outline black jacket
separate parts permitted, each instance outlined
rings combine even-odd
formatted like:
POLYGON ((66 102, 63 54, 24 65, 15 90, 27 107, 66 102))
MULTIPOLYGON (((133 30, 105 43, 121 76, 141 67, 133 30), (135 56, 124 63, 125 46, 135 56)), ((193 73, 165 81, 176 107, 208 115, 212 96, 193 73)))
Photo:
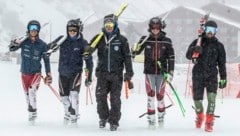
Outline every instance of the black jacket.
MULTIPOLYGON (((124 67, 125 65, 126 74, 130 77, 134 76, 133 75, 133 71, 132 66, 131 56, 128 42, 126 38, 122 35, 121 35, 119 31, 114 34, 108 37, 108 35, 106 34, 102 37, 96 46, 94 50, 98 49, 97 50, 98 60, 96 71, 96 73, 99 72, 104 72, 117 73, 122 74, 123 72, 124 67)), ((97 35, 90 41, 93 42, 98 35, 97 35)))
MULTIPOLYGON (((218 40, 215 36, 213 39, 209 39, 204 36, 203 37, 201 46, 202 48, 202 54, 200 54, 197 60, 197 64, 194 65, 192 73, 193 73, 193 77, 200 77, 204 76, 204 78, 215 77, 217 76, 219 70, 221 80, 222 79, 226 79, 226 53, 224 47, 222 43, 218 41, 218 40)), ((187 59, 191 60, 192 58, 193 51, 193 47, 196 46, 197 40, 196 38, 190 45, 187 51, 186 55, 187 59)))
MULTIPOLYGON (((136 50, 136 54, 140 54, 145 48, 144 55, 144 73, 147 74, 161 74, 161 71, 157 64, 157 61, 160 61, 161 63, 162 70, 165 72, 172 72, 174 71, 175 55, 171 39, 165 36, 166 34, 165 32, 161 32, 157 39, 150 34, 149 37, 143 44, 137 52, 136 50)), ((146 36, 142 36, 138 43, 140 43, 144 40, 146 36)))
MULTIPOLYGON (((82 73, 83 61, 84 60, 83 56, 84 51, 86 50, 88 45, 87 41, 83 38, 82 39, 82 35, 76 39, 71 39, 69 36, 60 46, 59 65, 58 70, 60 75, 69 76, 71 76, 78 73, 82 73)), ((91 56, 86 59, 85 58, 86 64, 86 66, 90 73, 92 72, 93 62, 92 63, 92 58, 91 56)))

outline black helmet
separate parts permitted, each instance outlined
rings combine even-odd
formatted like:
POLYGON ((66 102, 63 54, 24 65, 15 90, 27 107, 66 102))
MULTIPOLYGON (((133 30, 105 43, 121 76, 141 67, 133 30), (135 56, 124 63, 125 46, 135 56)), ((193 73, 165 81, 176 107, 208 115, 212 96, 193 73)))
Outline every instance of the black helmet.
POLYGON ((28 22, 27 28, 28 32, 31 30, 37 30, 39 32, 41 28, 41 26, 39 22, 40 21, 34 20, 32 20, 28 22))
POLYGON ((212 20, 208 20, 205 24, 205 28, 207 26, 209 26, 217 28, 217 23, 216 22, 212 20))
POLYGON ((67 31, 69 27, 75 27, 80 30, 79 31, 78 33, 83 31, 83 24, 81 20, 79 19, 71 19, 73 20, 69 20, 66 27, 67 27, 67 31))
POLYGON ((114 24, 113 28, 114 26, 113 31, 112 33, 111 31, 111 34, 116 33, 118 30, 118 17, 113 14, 109 14, 105 16, 103 22, 103 28, 102 28, 104 32, 105 30, 105 24, 108 22, 112 22, 114 24))
POLYGON ((149 31, 150 33, 150 29, 155 25, 159 25, 160 29, 164 29, 166 26, 165 21, 162 21, 162 18, 156 17, 152 17, 154 18, 151 18, 148 25, 149 25, 149 31))
POLYGON ((116 16, 113 14, 108 14, 110 15, 106 15, 104 18, 104 23, 103 21, 104 24, 109 21, 112 21, 113 23, 117 23, 118 20, 117 16, 116 16))

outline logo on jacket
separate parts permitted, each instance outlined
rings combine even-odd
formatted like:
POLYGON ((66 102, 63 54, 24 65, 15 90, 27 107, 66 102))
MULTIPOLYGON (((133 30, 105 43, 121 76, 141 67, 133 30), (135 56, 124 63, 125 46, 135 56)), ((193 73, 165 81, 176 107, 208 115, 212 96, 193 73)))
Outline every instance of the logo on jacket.
POLYGON ((119 50, 119 46, 114 46, 114 50, 117 51, 119 50))

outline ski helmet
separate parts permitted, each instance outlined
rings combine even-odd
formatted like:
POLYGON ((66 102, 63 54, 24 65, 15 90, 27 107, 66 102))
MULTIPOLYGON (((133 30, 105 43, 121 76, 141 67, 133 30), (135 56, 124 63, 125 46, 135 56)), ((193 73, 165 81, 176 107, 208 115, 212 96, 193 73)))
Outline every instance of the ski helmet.
POLYGON ((35 30, 39 32, 41 28, 41 26, 39 22, 40 21, 34 20, 32 20, 28 22, 27 28, 28 32, 32 30, 35 30))
POLYGON ((76 27, 78 29, 78 33, 83 31, 83 24, 81 20, 79 19, 72 19, 70 20, 69 20, 66 27, 67 27, 67 32, 68 30, 68 28, 71 27, 76 27))
POLYGON ((208 26, 217 28, 217 23, 216 22, 212 20, 208 20, 205 24, 205 27, 208 26))
POLYGON ((159 26, 159 29, 164 29, 166 26, 165 21, 162 21, 162 18, 156 17, 152 17, 154 18, 151 18, 148 25, 149 25, 149 27, 148 31, 150 32, 150 30, 153 26, 157 25, 155 26, 159 26))
POLYGON ((110 15, 106 15, 104 18, 103 23, 104 27, 103 25, 103 30, 105 30, 105 27, 106 23, 111 22, 113 23, 113 32, 111 33, 115 33, 117 31, 118 23, 117 24, 118 19, 117 16, 116 16, 113 14, 108 14, 110 15))

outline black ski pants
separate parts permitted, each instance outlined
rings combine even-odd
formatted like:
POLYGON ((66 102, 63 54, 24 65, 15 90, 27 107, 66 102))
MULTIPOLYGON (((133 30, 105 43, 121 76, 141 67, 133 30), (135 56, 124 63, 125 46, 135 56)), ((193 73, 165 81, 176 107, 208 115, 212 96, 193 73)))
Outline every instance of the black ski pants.
POLYGON ((97 108, 97 112, 99 116, 100 120, 108 120, 108 121, 110 124, 119 125, 119 121, 121 116, 121 98, 120 100, 122 87, 123 79, 123 74, 121 73, 115 73, 103 72, 99 72, 98 74, 96 90, 96 96, 97 108), (110 107, 108 104, 108 99, 110 102, 110 107))

